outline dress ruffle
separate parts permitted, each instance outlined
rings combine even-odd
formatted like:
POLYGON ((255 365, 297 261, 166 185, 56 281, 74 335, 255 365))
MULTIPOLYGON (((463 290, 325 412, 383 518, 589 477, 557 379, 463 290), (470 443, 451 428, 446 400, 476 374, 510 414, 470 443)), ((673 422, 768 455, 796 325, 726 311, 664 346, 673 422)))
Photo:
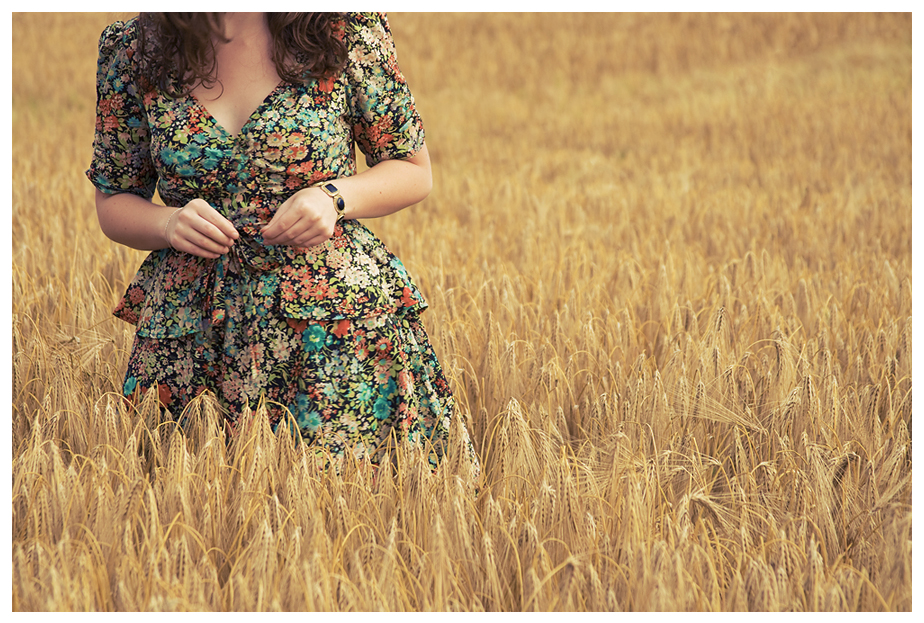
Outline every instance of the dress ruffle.
POLYGON ((334 236, 322 245, 302 250, 286 247, 264 246, 257 236, 247 236, 247 227, 239 228, 244 233, 229 253, 217 259, 202 258, 168 249, 149 254, 114 311, 116 317, 136 325, 138 336, 160 339, 171 338, 209 330, 211 325, 223 322, 229 306, 254 307, 289 318, 322 321, 365 318, 407 310, 423 311, 428 305, 399 259, 363 225, 356 221, 345 221, 337 225, 334 236), (242 280, 248 281, 246 300, 241 300, 240 289, 228 286, 242 280))
MULTIPOLYGON (((123 391, 127 396, 157 386, 162 404, 177 416, 199 392, 214 391, 232 424, 245 407, 254 408, 264 400, 274 427, 291 415, 305 440, 334 455, 352 454, 378 459, 383 442, 394 435, 431 448, 434 465, 446 446, 454 410, 452 393, 418 316, 428 306, 401 262, 367 227, 354 219, 340 222, 330 240, 311 248, 265 245, 259 233, 282 204, 298 191, 321 182, 356 175, 356 144, 370 166, 389 159, 407 159, 424 148, 424 130, 411 93, 398 67, 388 22, 383 14, 348 14, 335 27, 349 49, 346 69, 339 76, 297 84, 282 83, 265 97, 236 135, 229 134, 194 96, 172 98, 140 78, 137 63, 137 20, 112 24, 101 35, 97 76, 97 115, 93 157, 87 176, 102 193, 132 193, 150 200, 156 191, 167 206, 182 207, 195 198, 205 201, 232 222, 240 235, 230 252, 217 259, 201 258, 167 248, 149 253, 113 313, 137 328, 123 391)), ((465 443, 474 460, 474 450, 466 436, 465 443)))

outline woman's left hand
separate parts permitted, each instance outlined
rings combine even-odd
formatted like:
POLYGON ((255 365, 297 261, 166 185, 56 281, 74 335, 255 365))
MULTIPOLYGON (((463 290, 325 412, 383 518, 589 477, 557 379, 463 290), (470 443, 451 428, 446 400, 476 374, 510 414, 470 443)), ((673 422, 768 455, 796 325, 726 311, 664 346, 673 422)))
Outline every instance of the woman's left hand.
POLYGON ((320 188, 312 187, 296 192, 280 206, 268 225, 261 230, 264 242, 270 245, 285 245, 304 248, 323 243, 332 237, 337 221, 337 213, 330 198, 320 188))

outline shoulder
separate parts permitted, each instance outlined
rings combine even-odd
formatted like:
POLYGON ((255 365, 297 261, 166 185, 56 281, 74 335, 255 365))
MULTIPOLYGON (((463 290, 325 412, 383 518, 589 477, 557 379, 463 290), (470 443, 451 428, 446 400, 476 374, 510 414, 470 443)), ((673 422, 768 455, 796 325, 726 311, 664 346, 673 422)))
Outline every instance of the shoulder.
POLYGON ((348 25, 355 29, 368 28, 376 28, 382 25, 387 26, 387 15, 383 12, 350 12, 343 14, 348 25))
POLYGON ((138 39, 140 35, 136 18, 125 22, 117 21, 107 26, 100 35, 97 71, 97 86, 99 94, 110 92, 125 92, 133 97, 144 88, 138 85, 147 84, 138 80, 141 76, 139 70, 138 39))
POLYGON ((109 25, 103 30, 99 40, 98 73, 98 79, 110 81, 117 76, 124 80, 131 80, 136 74, 136 52, 138 48, 138 34, 137 19, 133 19, 126 22, 118 21, 109 25))
POLYGON ((116 54, 121 51, 133 53, 136 47, 138 34, 137 17, 127 21, 117 21, 110 24, 102 31, 99 41, 99 49, 101 56, 105 53, 110 54, 116 54))
POLYGON ((391 40, 391 33, 387 15, 381 12, 345 13, 346 38, 351 44, 367 47, 374 46, 382 42, 391 40))

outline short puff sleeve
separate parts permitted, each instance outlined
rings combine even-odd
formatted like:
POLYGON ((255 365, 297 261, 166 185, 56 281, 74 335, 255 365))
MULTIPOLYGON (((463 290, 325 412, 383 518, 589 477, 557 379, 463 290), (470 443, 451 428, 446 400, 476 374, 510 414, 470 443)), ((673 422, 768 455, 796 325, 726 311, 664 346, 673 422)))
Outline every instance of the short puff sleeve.
POLYGON ((379 13, 350 14, 347 24, 346 40, 349 48, 346 72, 351 92, 351 107, 354 139, 366 158, 367 165, 371 167, 384 160, 410 158, 424 146, 424 130, 414 99, 398 66, 394 43, 386 15, 379 13))
POLYGON ((157 179, 150 153, 150 134, 141 93, 137 85, 135 64, 136 36, 135 21, 116 22, 106 27, 100 38, 97 74, 97 110, 92 162, 86 174, 95 187, 107 194, 128 192, 150 199, 153 195, 157 179))

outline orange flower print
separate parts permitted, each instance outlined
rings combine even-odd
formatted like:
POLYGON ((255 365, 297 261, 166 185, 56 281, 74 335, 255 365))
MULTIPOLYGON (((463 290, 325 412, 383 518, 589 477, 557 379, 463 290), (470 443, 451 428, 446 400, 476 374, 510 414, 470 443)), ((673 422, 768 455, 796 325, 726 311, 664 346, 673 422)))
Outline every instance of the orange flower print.
POLYGON ((286 138, 284 134, 280 131, 269 133, 266 138, 266 142, 269 146, 274 147, 279 147, 286 143, 286 138))
POLYGON ((294 144, 283 150, 283 156, 291 160, 301 160, 305 158, 308 152, 307 148, 301 144, 294 144))
POLYGON ((158 394, 159 400, 161 405, 168 408, 172 401, 172 394, 170 389, 167 385, 159 384, 158 387, 158 394))
POLYGON ((337 327, 333 330, 333 334, 340 338, 344 337, 348 333, 350 329, 350 319, 345 319, 340 321, 337 325, 337 327))

